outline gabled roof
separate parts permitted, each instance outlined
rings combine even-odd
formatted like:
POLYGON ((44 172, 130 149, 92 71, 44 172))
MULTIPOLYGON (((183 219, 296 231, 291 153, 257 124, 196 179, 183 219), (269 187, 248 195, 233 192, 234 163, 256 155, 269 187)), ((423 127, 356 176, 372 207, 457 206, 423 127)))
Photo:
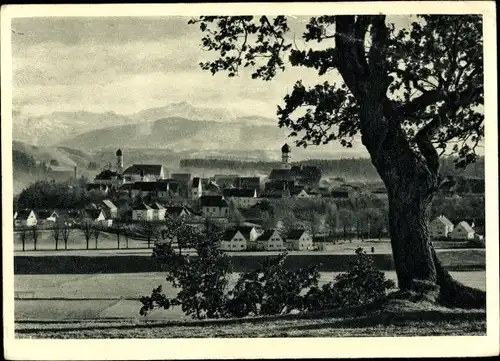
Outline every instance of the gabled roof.
MULTIPOLYGON (((267 230, 262 233, 257 239, 257 241, 268 241, 277 231, 273 229, 271 230, 267 230)), ((279 234, 278 235, 279 237, 279 234)))
POLYGON ((464 228, 465 231, 469 233, 473 233, 474 231, 472 227, 465 221, 461 221, 456 227, 460 226, 464 228))
POLYGON ((102 201, 103 205, 105 205, 107 208, 112 209, 117 209, 117 207, 113 204, 114 203, 110 201, 112 200, 107 199, 102 201))
MULTIPOLYGON (((26 220, 29 216, 33 210, 25 209, 17 212, 17 217, 16 219, 22 220, 26 220)), ((36 213, 35 216, 36 218, 36 213)))
POLYGON ((446 217, 442 215, 439 215, 435 220, 440 222, 446 226, 449 227, 453 227, 453 223, 446 217))
POLYGON ((241 234, 248 240, 249 240, 251 231, 256 227, 248 226, 240 226, 235 228, 236 230, 240 231, 241 234))
POLYGON ((166 210, 166 214, 168 215, 172 215, 176 217, 178 217, 183 211, 187 214, 188 214, 192 213, 184 207, 176 206, 169 206, 165 208, 166 210))
POLYGON ((223 197, 218 195, 213 195, 215 196, 201 196, 200 198, 200 202, 201 206, 210 207, 228 207, 228 203, 227 202, 223 197))
POLYGON ((117 179, 121 179, 123 177, 115 171, 109 170, 110 169, 106 169, 102 171, 94 178, 97 180, 111 180, 117 178, 117 179))
POLYGON ((102 210, 100 209, 86 209, 84 212, 84 218, 89 218, 94 220, 98 218, 102 212, 102 210))
POLYGON ((306 231, 303 229, 291 229, 287 234, 286 239, 291 239, 295 240, 300 238, 306 231))
POLYGON ((151 209, 156 210, 161 210, 166 208, 162 206, 162 205, 157 202, 156 202, 150 205, 150 207, 151 209))
POLYGON ((227 189, 224 189, 223 192, 224 197, 241 197, 250 198, 255 197, 256 193, 255 189, 235 188, 231 188, 227 189))
POLYGON ((272 170, 269 176, 269 179, 274 180, 293 180, 294 177, 292 171, 289 169, 272 169, 272 170))
POLYGON ((151 210, 152 208, 148 206, 148 205, 144 203, 140 203, 140 204, 131 208, 134 210, 151 210))
POLYGON ((133 165, 127 168, 124 172, 124 174, 141 174, 142 171, 144 175, 149 174, 159 176, 163 167, 162 165, 156 164, 133 164, 133 165))
POLYGON ((228 241, 229 241, 234 238, 234 236, 238 233, 238 229, 227 229, 224 233, 222 237, 223 240, 228 241))
POLYGON ((37 218, 38 219, 46 219, 54 215, 56 217, 58 217, 57 213, 53 211, 45 210, 38 210, 34 212, 37 218))

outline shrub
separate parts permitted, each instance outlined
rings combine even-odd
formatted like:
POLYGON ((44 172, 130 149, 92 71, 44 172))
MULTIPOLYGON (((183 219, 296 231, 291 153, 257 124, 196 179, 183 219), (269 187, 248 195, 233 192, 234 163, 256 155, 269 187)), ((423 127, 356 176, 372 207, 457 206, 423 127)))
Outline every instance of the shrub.
POLYGON ((347 272, 337 275, 334 282, 327 283, 320 288, 316 287, 312 287, 306 295, 304 303, 304 309, 309 310, 329 309, 344 306, 350 306, 363 305, 371 303, 386 296, 386 292, 396 285, 392 280, 387 280, 383 272, 373 267, 372 258, 365 253, 362 248, 356 248, 356 259, 347 272))
POLYGON ((227 309, 229 315, 235 317, 243 317, 249 315, 272 315, 288 313, 294 310, 301 310, 303 307, 303 293, 312 286, 316 286, 319 278, 318 266, 313 266, 306 268, 295 270, 289 270, 285 269, 284 264, 287 254, 284 253, 276 257, 266 257, 259 268, 257 270, 241 275, 234 288, 230 291, 227 309))

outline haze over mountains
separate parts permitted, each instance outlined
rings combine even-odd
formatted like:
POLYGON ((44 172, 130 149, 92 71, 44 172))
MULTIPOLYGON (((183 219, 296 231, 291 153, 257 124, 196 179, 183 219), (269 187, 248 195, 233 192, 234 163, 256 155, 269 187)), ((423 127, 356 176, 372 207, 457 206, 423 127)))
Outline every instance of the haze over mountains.
MULTIPOLYGON (((81 112, 55 112, 47 115, 35 116, 26 116, 22 114, 14 114, 13 125, 13 139, 29 144, 45 147, 63 146, 91 153, 118 148, 152 148, 195 157, 211 156, 215 157, 222 156, 244 159, 276 159, 279 155, 279 149, 284 141, 292 144, 293 140, 286 138, 286 130, 278 128, 276 120, 258 115, 239 115, 225 109, 219 108, 196 107, 186 102, 168 104, 163 107, 146 109, 132 115, 122 115, 111 112, 103 113, 81 112)), ((332 158, 365 156, 361 150, 342 148, 339 144, 333 143, 330 145, 305 149, 293 148, 293 158, 297 160, 307 158, 332 158)))

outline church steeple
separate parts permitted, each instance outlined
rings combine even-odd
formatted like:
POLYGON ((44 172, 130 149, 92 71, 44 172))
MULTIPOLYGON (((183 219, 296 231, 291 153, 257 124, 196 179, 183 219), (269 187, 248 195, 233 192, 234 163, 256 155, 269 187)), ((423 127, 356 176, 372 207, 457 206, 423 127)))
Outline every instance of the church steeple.
POLYGON ((116 152, 116 171, 118 174, 122 174, 123 172, 123 154, 121 149, 118 149, 116 152))
POLYGON ((290 162, 289 164, 291 150, 290 146, 286 143, 282 146, 281 150, 282 154, 282 168, 285 169, 289 169, 290 167, 290 162))

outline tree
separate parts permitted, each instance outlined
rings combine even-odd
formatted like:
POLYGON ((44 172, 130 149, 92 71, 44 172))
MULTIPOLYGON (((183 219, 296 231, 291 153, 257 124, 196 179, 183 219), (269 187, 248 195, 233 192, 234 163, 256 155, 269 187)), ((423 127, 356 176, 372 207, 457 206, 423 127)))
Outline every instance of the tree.
POLYGON ((37 226, 35 225, 31 227, 31 231, 34 244, 34 250, 37 250, 37 242, 39 234, 39 231, 37 226))
POLYGON ((336 234, 336 231, 339 224, 339 213, 336 205, 335 204, 331 204, 328 208, 325 220, 329 230, 329 234, 330 238, 336 234))
POLYGON ((143 232, 147 240, 148 248, 152 247, 151 246, 151 240, 158 240, 160 237, 159 229, 159 225, 157 223, 150 221, 145 221, 141 223, 141 229, 143 232))
POLYGON ((95 249, 98 249, 98 239, 100 235, 101 229, 102 228, 98 225, 94 225, 92 228, 92 233, 91 231, 93 238, 94 236, 95 242, 95 249))
MULTIPOLYGON (((356 218, 354 212, 349 209, 345 208, 343 208, 339 210, 339 220, 342 226, 344 242, 346 241, 347 237, 347 230, 348 228, 350 232, 352 228, 356 223, 356 218)), ((349 239, 351 240, 352 235, 349 235, 349 239)))
POLYGON ((19 234, 22 244, 22 251, 25 251, 26 239, 27 241, 28 235, 28 229, 25 227, 23 227, 19 229, 19 234))
POLYGON ((117 236, 117 249, 121 248, 120 247, 120 234, 122 233, 123 225, 121 222, 117 221, 113 222, 113 228, 117 236))
POLYGON ((69 223, 68 222, 64 222, 61 226, 61 233, 64 243, 64 249, 67 250, 68 241, 72 231, 72 229, 69 223))
POLYGON ((86 242, 86 249, 89 249, 89 241, 93 234, 93 225, 91 221, 87 219, 85 219, 80 223, 80 227, 84 235, 86 242))
POLYGON ((338 73, 338 82, 325 81, 309 88, 298 80, 290 94, 284 97, 284 106, 278 108, 279 126, 289 128, 298 146, 321 145, 337 139, 343 146, 351 147, 355 136, 359 134, 372 162, 388 191, 389 203, 389 229, 399 289, 424 294, 444 304, 466 307, 485 307, 485 292, 468 287, 454 280, 444 268, 430 242, 428 225, 431 202, 442 182, 439 158, 444 152, 456 155, 456 167, 464 167, 476 160, 476 149, 484 137, 484 118, 482 107, 484 102, 482 18, 478 15, 421 15, 407 28, 397 30, 383 15, 311 16, 302 37, 307 44, 320 43, 305 50, 295 48, 285 35, 290 30, 286 16, 267 17, 239 16, 205 16, 190 20, 189 24, 198 24, 203 33, 202 44, 204 49, 218 53, 217 59, 200 64, 202 69, 215 73, 225 70, 230 78, 236 76, 241 68, 251 67, 253 79, 271 80, 285 68, 285 56, 293 66, 314 68, 320 76, 338 73), (304 114, 294 119, 293 114, 300 107, 307 107, 304 114))
POLYGON ((303 215, 305 223, 306 228, 311 234, 313 241, 315 240, 317 235, 319 232, 321 226, 321 222, 320 213, 314 201, 307 205, 308 206, 304 209, 304 213, 303 215))
POLYGON ((61 223, 57 221, 55 222, 54 223, 52 230, 51 228, 51 233, 53 238, 55 242, 55 248, 57 251, 58 247, 58 243, 61 236, 62 229, 61 224, 61 223))
POLYGON ((230 222, 236 226, 241 226, 244 222, 245 220, 241 213, 238 209, 236 205, 233 201, 229 201, 229 216, 228 218, 229 222, 230 222))

